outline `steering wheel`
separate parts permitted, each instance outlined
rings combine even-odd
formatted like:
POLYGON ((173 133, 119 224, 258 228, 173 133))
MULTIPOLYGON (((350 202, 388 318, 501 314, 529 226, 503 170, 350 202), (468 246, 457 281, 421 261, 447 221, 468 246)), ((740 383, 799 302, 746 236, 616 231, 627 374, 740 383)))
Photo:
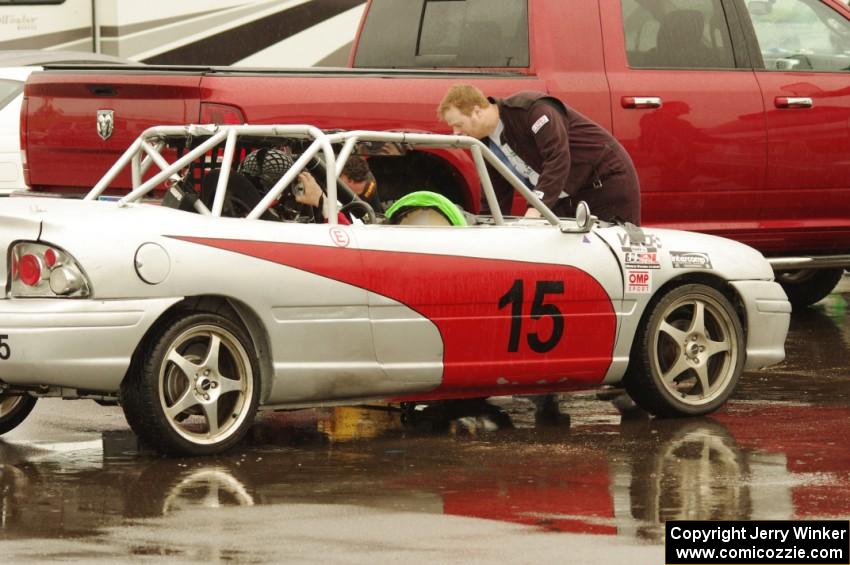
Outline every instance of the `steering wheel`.
POLYGON ((352 200, 338 210, 342 213, 350 212, 366 224, 374 224, 376 221, 376 215, 372 205, 356 196, 352 200), (356 209, 359 213, 355 213, 356 209))

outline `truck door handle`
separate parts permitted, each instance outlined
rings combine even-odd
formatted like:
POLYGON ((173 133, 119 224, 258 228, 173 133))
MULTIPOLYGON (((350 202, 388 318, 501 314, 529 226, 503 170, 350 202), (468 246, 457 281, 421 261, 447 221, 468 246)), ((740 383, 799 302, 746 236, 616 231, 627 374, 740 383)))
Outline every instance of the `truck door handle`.
POLYGON ((108 85, 88 85, 88 89, 93 95, 103 97, 112 97, 117 96, 117 90, 114 86, 108 85))
POLYGON ((813 100, 809 97, 776 97, 774 101, 776 108, 783 109, 804 109, 813 107, 813 100))
POLYGON ((660 97, 648 96, 623 96, 621 99, 621 104, 624 109, 649 109, 660 108, 662 105, 662 100, 660 97))

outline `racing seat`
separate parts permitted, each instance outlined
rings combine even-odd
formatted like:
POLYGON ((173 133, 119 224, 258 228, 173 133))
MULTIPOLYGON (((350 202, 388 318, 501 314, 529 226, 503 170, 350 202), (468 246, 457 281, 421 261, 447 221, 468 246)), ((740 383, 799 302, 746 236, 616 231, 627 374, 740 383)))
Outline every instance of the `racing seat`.
POLYGON ((436 226, 466 226, 467 222, 461 210, 450 200, 441 194, 429 191, 417 191, 406 195, 396 201, 386 212, 386 216, 392 224, 403 225, 436 226))

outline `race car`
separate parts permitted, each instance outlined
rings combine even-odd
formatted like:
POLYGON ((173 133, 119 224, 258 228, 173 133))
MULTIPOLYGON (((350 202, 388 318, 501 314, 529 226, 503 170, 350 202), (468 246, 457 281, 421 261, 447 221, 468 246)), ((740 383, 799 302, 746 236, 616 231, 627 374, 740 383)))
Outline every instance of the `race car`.
POLYGON ((310 126, 155 126, 139 137, 83 200, 13 196, 0 201, 0 270, 5 290, 0 306, 0 433, 8 432, 26 419, 38 397, 91 398, 103 403, 119 402, 133 431, 146 443, 166 454, 206 455, 228 450, 242 439, 258 411, 378 401, 405 403, 566 391, 621 384, 642 408, 658 416, 702 415, 716 410, 730 397, 742 372, 782 361, 791 308, 767 261, 756 251, 740 243, 701 234, 598 222, 582 202, 574 218, 558 218, 476 138, 399 132, 322 131, 310 126), (346 159, 377 148, 382 155, 443 149, 473 160, 493 216, 476 216, 419 191, 409 206, 391 206, 386 217, 379 216, 338 179, 346 159), (506 217, 499 212, 486 163, 510 182, 542 219, 506 217), (323 189, 323 209, 304 209, 296 200, 303 187, 302 171, 311 171, 323 189), (429 211, 425 214, 395 213, 413 207, 429 211), (418 217, 417 222, 394 221, 400 217, 418 217))

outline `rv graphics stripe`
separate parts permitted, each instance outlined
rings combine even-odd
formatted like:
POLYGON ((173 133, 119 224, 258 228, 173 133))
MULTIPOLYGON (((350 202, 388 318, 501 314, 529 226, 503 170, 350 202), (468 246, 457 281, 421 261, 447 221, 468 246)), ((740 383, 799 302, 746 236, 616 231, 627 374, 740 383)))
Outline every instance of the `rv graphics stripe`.
POLYGON ((289 243, 185 237, 174 237, 181 240, 237 253, 284 265, 362 288, 407 306, 435 324, 444 342, 444 366, 443 383, 437 391, 486 389, 500 386, 565 388, 600 383, 609 367, 615 338, 616 319, 610 298, 598 282, 588 273, 571 266, 459 256, 399 252, 289 243))
POLYGON ((223 66, 231 65, 323 21, 364 3, 364 0, 314 0, 216 34, 195 42, 149 58, 143 61, 148 64, 181 65, 200 65, 223 66))

